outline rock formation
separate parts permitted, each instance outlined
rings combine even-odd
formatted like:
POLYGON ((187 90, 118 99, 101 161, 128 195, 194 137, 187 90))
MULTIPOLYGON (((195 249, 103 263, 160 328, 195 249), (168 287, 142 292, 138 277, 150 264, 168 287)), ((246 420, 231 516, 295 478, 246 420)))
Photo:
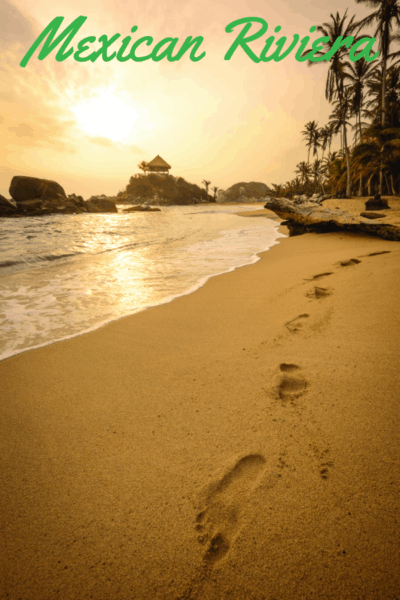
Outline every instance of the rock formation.
POLYGON ((261 202, 271 191, 269 187, 266 184, 258 182, 248 182, 250 183, 241 182, 236 184, 235 184, 226 190, 219 190, 217 193, 218 202, 230 203, 239 202, 243 203, 254 202, 261 202))
POLYGON ((102 195, 103 196, 93 196, 88 200, 84 204, 88 212, 106 213, 113 212, 117 214, 118 210, 114 201, 110 198, 106 196, 102 195))
POLYGON ((323 208, 315 203, 297 205, 293 202, 284 198, 268 198, 264 207, 274 212, 281 218, 285 220, 284 223, 288 228, 291 235, 297 235, 308 232, 318 232, 320 233, 339 230, 345 230, 366 233, 375 236, 390 240, 400 241, 400 227, 392 224, 371 222, 371 220, 363 217, 350 214, 340 210, 332 210, 323 208))
POLYGON ((191 184, 181 177, 175 177, 171 175, 160 175, 153 173, 146 175, 138 175, 131 177, 129 183, 124 191, 119 192, 116 198, 117 204, 130 203, 134 204, 163 205, 185 205, 214 202, 213 197, 209 195, 206 191, 195 184, 191 184))
POLYGON ((161 211, 161 209, 159 208, 154 208, 149 205, 137 205, 123 210, 124 213, 139 212, 150 212, 161 211))
POLYGON ((67 198, 64 189, 57 183, 53 181, 31 177, 19 176, 14 176, 10 184, 9 192, 12 197, 17 203, 22 203, 34 199, 39 199, 43 200, 48 199, 52 199, 67 198))
POLYGON ((181 205, 216 202, 205 190, 194 184, 188 182, 182 178, 151 173, 147 175, 139 175, 131 178, 129 183, 124 191, 115 196, 96 195, 85 201, 82 197, 73 193, 67 196, 61 185, 54 181, 32 177, 18 176, 13 177, 9 190, 12 199, 8 200, 0 195, 0 217, 7 217, 40 216, 52 214, 107 213, 118 213, 117 204, 132 204, 137 205, 128 212, 133 212, 141 210, 159 211, 149 205, 181 205))
POLYGON ((104 196, 95 196, 85 202, 82 197, 74 194, 67 196, 61 185, 54 181, 31 177, 14 176, 9 189, 12 200, 8 200, 0 195, 0 217, 42 216, 52 214, 103 213, 118 212, 115 202, 104 196))
POLYGON ((18 209, 16 205, 12 201, 5 198, 4 196, 0 195, 0 216, 4 214, 12 215, 18 212, 18 209))
POLYGON ((365 204, 366 211, 367 210, 372 210, 370 211, 390 209, 390 206, 388 204, 387 200, 381 198, 380 194, 375 194, 374 198, 370 198, 365 204))

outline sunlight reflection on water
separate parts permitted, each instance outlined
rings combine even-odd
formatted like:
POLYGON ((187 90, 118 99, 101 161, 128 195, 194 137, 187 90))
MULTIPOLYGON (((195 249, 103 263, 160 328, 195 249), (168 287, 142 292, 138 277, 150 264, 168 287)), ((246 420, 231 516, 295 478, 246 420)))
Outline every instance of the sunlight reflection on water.
POLYGON ((91 330, 118 318, 170 300, 197 288, 209 277, 258 260, 256 254, 278 243, 277 223, 266 219, 246 219, 230 214, 241 206, 223 209, 219 206, 212 211, 208 205, 202 207, 171 207, 160 212, 151 214, 85 215, 57 216, 46 219, 35 218, 12 221, 3 219, 0 231, 0 254, 11 262, 19 260, 19 264, 3 268, 0 272, 0 359, 22 351, 91 330))

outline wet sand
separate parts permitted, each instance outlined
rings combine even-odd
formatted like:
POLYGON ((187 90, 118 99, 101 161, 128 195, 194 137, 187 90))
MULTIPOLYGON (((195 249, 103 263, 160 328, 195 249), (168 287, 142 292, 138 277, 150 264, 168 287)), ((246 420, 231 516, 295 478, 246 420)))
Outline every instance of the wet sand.
POLYGON ((356 234, 331 233, 283 239, 255 264, 209 280, 200 290, 167 304, 118 321, 86 335, 16 356, 0 363, 1 516, 0 598, 31 600, 224 599, 244 600, 351 599, 393 600, 400 596, 400 244, 356 234))

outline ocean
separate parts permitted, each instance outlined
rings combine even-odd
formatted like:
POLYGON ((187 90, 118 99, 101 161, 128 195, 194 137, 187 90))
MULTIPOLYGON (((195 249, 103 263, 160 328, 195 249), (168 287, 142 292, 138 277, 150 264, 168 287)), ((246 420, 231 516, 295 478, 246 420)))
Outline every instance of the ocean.
POLYGON ((117 319, 167 302, 196 290, 211 277, 257 261, 259 253, 273 247, 284 234, 279 233, 277 222, 264 218, 248 218, 236 216, 235 212, 253 210, 259 205, 199 205, 162 207, 160 212, 153 213, 54 215, 16 219, 0 219, 0 361, 21 352, 86 333, 117 319))

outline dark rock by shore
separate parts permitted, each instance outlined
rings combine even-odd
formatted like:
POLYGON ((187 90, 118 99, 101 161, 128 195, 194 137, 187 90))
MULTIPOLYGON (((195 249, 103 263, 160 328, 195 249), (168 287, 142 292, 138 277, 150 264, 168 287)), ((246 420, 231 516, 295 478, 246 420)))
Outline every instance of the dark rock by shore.
POLYGON ((144 204, 160 206, 177 205, 186 205, 215 202, 212 196, 207 193, 206 189, 201 188, 195 184, 191 184, 181 177, 175 177, 171 175, 162 175, 154 173, 146 175, 138 174, 131 178, 124 191, 119 192, 115 199, 118 204, 144 204))
POLYGON ((148 205, 137 205, 123 210, 124 213, 139 212, 150 212, 161 211, 161 209, 159 208, 152 207, 148 205))
POLYGON ((375 198, 370 198, 365 204, 365 206, 366 210, 370 210, 372 211, 389 209, 390 207, 386 199, 382 199, 380 195, 381 194, 377 194, 373 197, 375 198))
POLYGON ((106 213, 110 212, 117 213, 118 210, 114 201, 107 197, 103 195, 104 196, 93 196, 85 202, 84 206, 86 207, 88 212, 106 213))
POLYGON ((229 203, 237 202, 241 203, 254 202, 261 202, 271 190, 266 184, 259 182, 241 182, 236 184, 235 184, 226 190, 219 190, 217 194, 218 198, 218 202, 229 203))
POLYGON ((85 200, 74 193, 67 196, 61 185, 54 181, 32 177, 20 176, 13 177, 9 190, 12 199, 8 200, 0 195, 0 217, 6 217, 17 218, 27 216, 40 216, 52 214, 109 213, 118 213, 117 204, 132 204, 136 206, 126 212, 145 211, 160 211, 149 205, 182 205, 215 202, 206 190, 188 182, 181 177, 165 176, 153 173, 148 175, 138 175, 131 178, 125 190, 116 196, 97 195, 85 200))
POLYGON ((65 192, 61 185, 54 181, 24 176, 15 176, 12 180, 9 190, 11 197, 18 203, 20 203, 34 199, 53 199, 66 198, 65 192))
POLYGON ((15 218, 27 216, 40 216, 52 214, 108 213, 118 213, 115 201, 105 196, 94 196, 87 201, 75 194, 67 195, 61 185, 54 181, 32 177, 14 176, 9 189, 12 201, 0 196, 0 217, 8 217, 15 218))
POLYGON ((365 218, 374 220, 375 219, 380 219, 386 217, 386 215, 382 213, 378 213, 367 211, 360 213, 360 216, 365 218))
POLYGON ((4 196, 0 195, 0 215, 5 214, 15 214, 18 210, 17 206, 12 201, 5 198, 4 196))
POLYGON ((274 212, 281 218, 285 220, 284 223, 288 228, 291 235, 298 235, 303 233, 312 232, 321 233, 342 230, 360 232, 383 238, 389 240, 400 241, 400 227, 392 224, 371 222, 371 220, 363 217, 350 214, 340 210, 332 210, 321 207, 313 203, 298 205, 291 201, 285 198, 269 198, 264 207, 274 212))

